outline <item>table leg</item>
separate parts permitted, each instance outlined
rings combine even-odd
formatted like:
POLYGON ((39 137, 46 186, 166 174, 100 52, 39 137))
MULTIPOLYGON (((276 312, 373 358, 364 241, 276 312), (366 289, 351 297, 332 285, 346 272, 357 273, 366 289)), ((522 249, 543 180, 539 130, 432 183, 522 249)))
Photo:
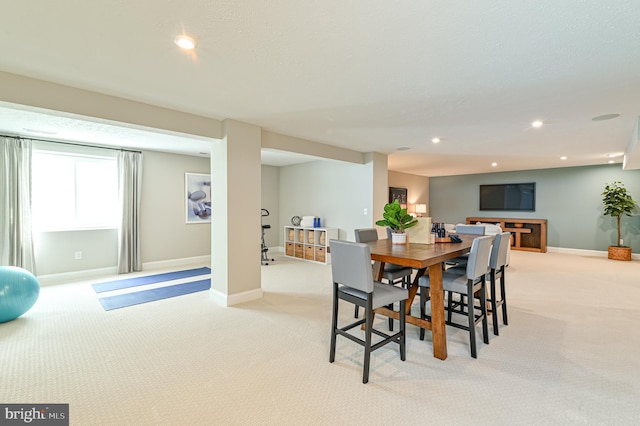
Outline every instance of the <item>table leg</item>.
POLYGON ((418 282, 420 277, 424 275, 426 271, 426 268, 421 268, 416 272, 415 277, 408 289, 409 295, 406 304, 406 314, 409 315, 411 314, 411 307, 416 295, 419 288, 418 282))
POLYGON ((384 262, 376 261, 375 263, 374 261, 373 272, 373 279, 376 281, 380 282, 382 279, 384 271, 384 267, 385 263, 384 262))
MULTIPOLYGON (((414 280, 409 289, 409 295, 406 305, 406 322, 432 331, 433 347, 434 357, 443 360, 447 358, 446 336, 444 306, 444 293, 442 285, 442 270, 443 264, 440 263, 429 267, 431 307, 431 322, 410 315, 411 306, 419 288, 418 284, 418 280, 426 271, 426 269, 419 269, 414 280)), ((375 261, 373 273, 374 279, 380 281, 385 263, 375 261)), ((379 313, 392 318, 399 319, 399 314, 386 308, 377 308, 374 313, 379 313)))
POLYGON ((442 263, 429 266, 430 295, 431 301, 431 326, 433 345, 434 357, 443 360, 447 359, 446 331, 446 327, 444 309, 444 293, 442 283, 442 263))

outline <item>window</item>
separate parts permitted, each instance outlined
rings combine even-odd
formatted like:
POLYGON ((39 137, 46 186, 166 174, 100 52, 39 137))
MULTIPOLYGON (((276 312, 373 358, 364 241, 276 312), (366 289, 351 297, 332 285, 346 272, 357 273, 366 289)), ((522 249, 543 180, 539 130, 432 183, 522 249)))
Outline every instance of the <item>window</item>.
POLYGON ((34 150, 32 160, 32 203, 33 225, 36 231, 72 230, 94 228, 113 228, 118 226, 118 180, 116 158, 34 150))

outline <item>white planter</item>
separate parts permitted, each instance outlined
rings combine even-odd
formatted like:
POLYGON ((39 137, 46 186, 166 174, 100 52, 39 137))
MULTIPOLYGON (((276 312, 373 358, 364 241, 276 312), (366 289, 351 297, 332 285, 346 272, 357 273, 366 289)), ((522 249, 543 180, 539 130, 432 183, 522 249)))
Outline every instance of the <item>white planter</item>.
POLYGON ((407 242, 407 234, 405 233, 393 233, 391 234, 392 240, 392 244, 406 244, 407 242))

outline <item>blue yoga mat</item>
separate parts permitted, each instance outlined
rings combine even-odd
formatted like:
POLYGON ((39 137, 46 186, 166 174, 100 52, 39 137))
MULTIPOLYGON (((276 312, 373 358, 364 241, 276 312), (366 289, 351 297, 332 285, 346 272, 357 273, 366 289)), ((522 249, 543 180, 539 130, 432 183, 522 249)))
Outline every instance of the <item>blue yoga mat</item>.
POLYGON ((168 286, 118 295, 100 298, 99 300, 106 311, 164 299, 206 290, 211 289, 211 279, 206 279, 187 283, 168 286))
POLYGON ((159 274, 139 277, 102 283, 97 283, 92 285, 96 293, 99 293, 150 284, 161 282, 174 280, 212 273, 209 267, 203 267, 201 268, 193 269, 159 274))

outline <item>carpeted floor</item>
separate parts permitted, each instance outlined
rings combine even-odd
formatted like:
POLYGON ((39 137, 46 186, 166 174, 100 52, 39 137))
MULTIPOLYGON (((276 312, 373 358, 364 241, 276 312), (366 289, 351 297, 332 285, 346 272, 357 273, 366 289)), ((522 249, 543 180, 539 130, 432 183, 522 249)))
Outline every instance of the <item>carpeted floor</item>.
MULTIPOLYGON (((487 345, 479 344, 478 360, 469 356, 467 333, 447 327, 449 357, 445 362, 433 358, 430 340, 419 341, 417 328, 408 325, 407 360, 401 363, 396 348, 391 344, 373 353, 369 385, 361 384, 362 348, 345 339, 338 339, 336 363, 328 363, 331 298, 331 267, 279 257, 272 265, 262 267, 264 299, 228 308, 218 307, 206 291, 105 312, 90 284, 99 280, 44 287, 37 305, 20 319, 0 325, 0 403, 69 403, 71 425, 291 425, 381 424, 616 425, 637 424, 640 413, 640 333, 636 327, 640 315, 640 261, 624 262, 566 254, 513 252, 507 273, 510 323, 487 345)), ((346 321, 353 315, 352 306, 345 304, 341 314, 346 321)))

